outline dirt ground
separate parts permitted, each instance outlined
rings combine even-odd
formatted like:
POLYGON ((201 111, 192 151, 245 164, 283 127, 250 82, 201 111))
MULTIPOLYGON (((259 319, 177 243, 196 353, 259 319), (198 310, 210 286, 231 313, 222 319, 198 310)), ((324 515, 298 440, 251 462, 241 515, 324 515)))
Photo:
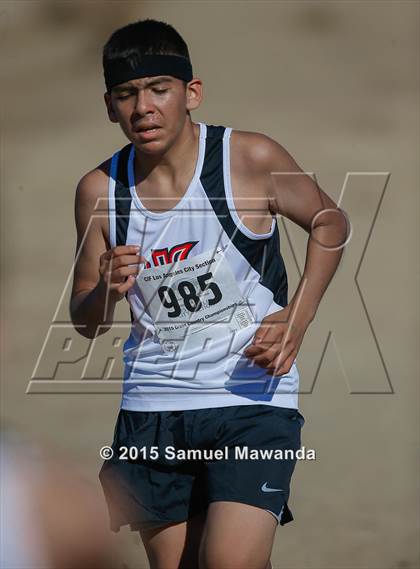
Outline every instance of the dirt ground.
MULTIPOLYGON (((110 442, 119 405, 118 385, 114 381, 122 371, 118 353, 113 366, 103 358, 110 341, 106 334, 97 342, 86 378, 105 377, 95 384, 77 381, 85 364, 88 341, 71 333, 73 354, 80 354, 80 361, 55 367, 58 353, 49 327, 68 324, 69 279, 75 250, 73 207, 75 185, 80 177, 125 143, 118 127, 107 121, 102 98, 101 47, 114 27, 148 16, 174 24, 188 42, 196 75, 204 80, 205 100, 193 120, 265 133, 282 143, 305 170, 316 174, 319 184, 350 214, 353 232, 341 265, 306 336, 298 358, 302 385, 299 408, 307 420, 303 432, 303 445, 316 450, 317 460, 298 462, 289 503, 296 521, 278 530, 272 559, 274 569, 409 569, 418 567, 418 418, 418 309, 419 3, 414 1, 341 1, 99 2, 21 2, 0 2, 2 89, 1 93, 2 423, 51 448, 64 452, 95 483, 100 466, 99 447, 110 442)), ((293 291, 304 265, 307 235, 300 229, 284 219, 280 225, 282 249, 293 291)), ((124 531, 113 537, 129 569, 144 569, 148 566, 138 536, 124 531)), ((119 306, 119 320, 128 320, 127 306, 119 306)))

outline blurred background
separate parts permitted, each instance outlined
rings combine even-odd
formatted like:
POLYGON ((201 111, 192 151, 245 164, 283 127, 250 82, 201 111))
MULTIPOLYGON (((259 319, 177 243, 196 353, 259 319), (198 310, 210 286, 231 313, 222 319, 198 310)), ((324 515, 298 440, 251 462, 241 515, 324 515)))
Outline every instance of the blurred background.
MULTIPOLYGON (((301 380, 300 408, 306 419, 302 444, 316 450, 317 461, 299 461, 293 481, 290 505, 296 521, 278 531, 272 560, 274 569, 418 569, 418 458, 419 437, 418 370, 418 309, 419 3, 415 1, 189 1, 32 1, 0 2, 1 89, 1 228, 2 424, 8 433, 27 438, 53 457, 64 456, 82 476, 100 504, 102 496, 97 476, 101 463, 99 448, 111 442, 120 400, 121 344, 129 332, 123 323, 92 344, 69 328, 68 304, 76 239, 73 210, 75 188, 79 178, 126 143, 117 125, 109 123, 104 109, 101 49, 112 30, 133 20, 150 17, 163 20, 175 26, 189 45, 194 71, 204 82, 205 101, 192 120, 262 132, 281 142, 305 171, 314 173, 321 187, 350 214, 353 233, 338 271, 308 331, 298 357, 301 380)), ((281 219, 280 229, 282 248, 293 292, 304 265, 307 235, 298 227, 281 219)), ((108 538, 123 557, 117 568, 146 569, 147 561, 138 535, 125 530, 108 538)), ((121 323, 129 321, 127 306, 120 302, 117 317, 121 323)))

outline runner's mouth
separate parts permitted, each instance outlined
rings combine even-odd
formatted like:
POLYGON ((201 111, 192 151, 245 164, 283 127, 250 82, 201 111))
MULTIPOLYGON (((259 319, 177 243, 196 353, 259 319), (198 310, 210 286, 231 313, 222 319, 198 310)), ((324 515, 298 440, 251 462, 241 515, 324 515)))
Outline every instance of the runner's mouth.
POLYGON ((155 140, 158 136, 159 135, 160 127, 156 127, 158 128, 153 128, 145 130, 139 130, 135 132, 137 136, 140 141, 147 142, 155 140))
POLYGON ((155 132, 161 128, 161 127, 154 125, 155 126, 145 127, 137 127, 135 130, 135 132, 140 134, 147 133, 155 132))

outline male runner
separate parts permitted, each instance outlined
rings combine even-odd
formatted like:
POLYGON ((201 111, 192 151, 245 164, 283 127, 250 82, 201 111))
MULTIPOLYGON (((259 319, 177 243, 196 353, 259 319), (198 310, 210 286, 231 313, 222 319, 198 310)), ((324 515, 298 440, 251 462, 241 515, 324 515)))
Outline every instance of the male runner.
POLYGON ((300 431, 304 420, 298 409, 298 373, 295 360, 305 333, 337 267, 347 232, 346 218, 331 199, 301 169, 282 146, 265 135, 193 122, 190 114, 202 101, 202 82, 193 76, 188 49, 180 35, 168 24, 146 19, 117 30, 104 47, 103 60, 106 87, 105 100, 110 121, 119 124, 130 143, 81 179, 76 194, 77 251, 71 305, 72 322, 87 339, 106 332, 112 326, 115 304, 126 296, 131 310, 132 330, 124 346, 125 375, 122 402, 113 440, 114 457, 103 465, 100 477, 109 507, 113 531, 125 524, 140 532, 152 568, 269 569, 275 529, 293 519, 287 503, 296 458, 274 459, 270 456, 253 460, 235 455, 235 449, 296 451, 300 446, 300 431), (284 215, 310 233, 304 274, 291 300, 287 296, 287 276, 279 248, 276 214, 284 215), (187 455, 187 451, 227 452, 225 457, 187 455), (98 216, 97 203, 106 200, 108 217, 98 216))

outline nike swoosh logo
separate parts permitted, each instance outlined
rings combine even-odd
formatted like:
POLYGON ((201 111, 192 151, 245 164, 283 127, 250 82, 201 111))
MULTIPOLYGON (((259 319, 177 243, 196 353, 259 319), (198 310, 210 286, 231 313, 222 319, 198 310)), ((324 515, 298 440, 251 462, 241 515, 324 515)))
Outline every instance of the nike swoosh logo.
POLYGON ((283 492, 283 490, 281 489, 270 488, 267 486, 267 482, 265 482, 261 488, 262 491, 265 492, 283 492))

